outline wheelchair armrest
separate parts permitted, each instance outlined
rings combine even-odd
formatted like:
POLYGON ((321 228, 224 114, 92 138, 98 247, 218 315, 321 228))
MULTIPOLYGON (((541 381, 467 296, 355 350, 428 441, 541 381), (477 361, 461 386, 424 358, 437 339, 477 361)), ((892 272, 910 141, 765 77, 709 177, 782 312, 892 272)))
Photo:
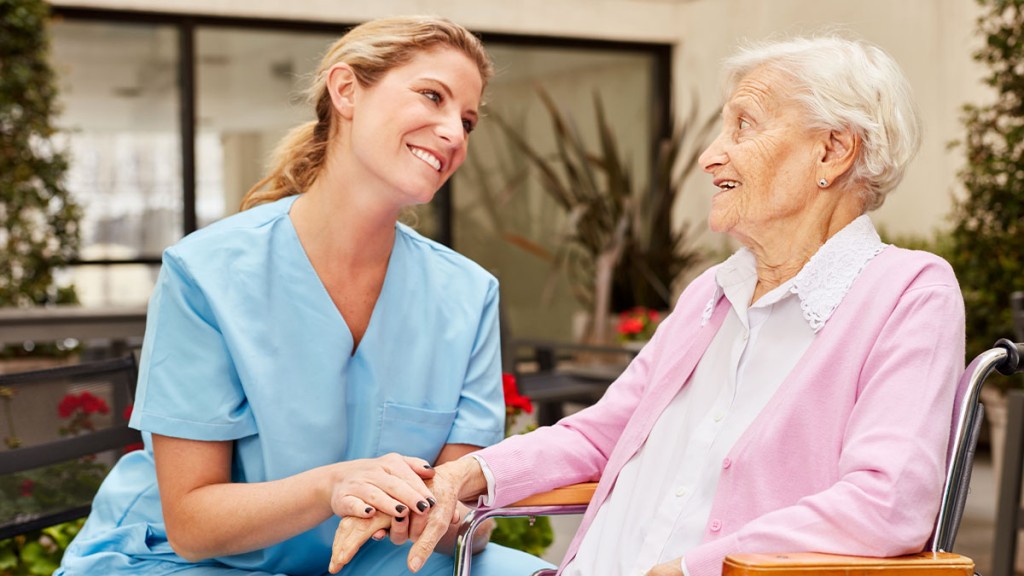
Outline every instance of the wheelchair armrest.
POLYGON ((513 508, 522 507, 588 505, 597 487, 597 482, 587 482, 558 488, 530 496, 508 506, 513 508))
POLYGON ((847 576, 851 574, 868 573, 882 575, 892 573, 902 576, 951 576, 956 575, 973 576, 975 563, 969 558, 952 553, 938 552, 923 552, 916 554, 891 558, 874 558, 814 553, 762 554, 738 554, 727 556, 723 564, 723 576, 784 576, 788 575, 847 576))

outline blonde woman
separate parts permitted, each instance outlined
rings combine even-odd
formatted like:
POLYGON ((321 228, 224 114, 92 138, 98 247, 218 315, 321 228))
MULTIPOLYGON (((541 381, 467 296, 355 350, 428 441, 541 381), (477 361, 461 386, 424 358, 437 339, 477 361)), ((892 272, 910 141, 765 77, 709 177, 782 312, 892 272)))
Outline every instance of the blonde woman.
MULTIPOLYGON (((423 515, 436 501, 424 481, 433 476, 433 465, 451 461, 503 437, 503 409, 497 320, 498 286, 493 277, 467 259, 395 222, 402 208, 426 202, 463 162, 492 65, 478 39, 456 24, 437 18, 393 18, 366 23, 351 30, 327 51, 310 92, 317 119, 292 131, 280 146, 276 168, 245 197, 242 212, 192 234, 165 252, 160 278, 150 304, 132 425, 145 432, 146 448, 122 458, 101 488, 86 526, 68 550, 58 575, 178 574, 185 575, 324 575, 338 516, 391 516, 391 539, 372 542, 353 559, 345 574, 406 574, 408 518, 423 515)), ((492 545, 480 557, 492 573, 526 574, 544 564, 536 558, 492 545)), ((435 554, 413 569, 425 574, 451 573, 452 559, 435 554)))

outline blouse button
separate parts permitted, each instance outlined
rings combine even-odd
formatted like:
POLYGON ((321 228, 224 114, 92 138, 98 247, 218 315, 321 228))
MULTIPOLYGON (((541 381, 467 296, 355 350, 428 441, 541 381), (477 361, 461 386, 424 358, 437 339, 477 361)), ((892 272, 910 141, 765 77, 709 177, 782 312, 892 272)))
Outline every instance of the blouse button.
POLYGON ((720 521, 721 520, 715 519, 710 522, 709 528, 711 532, 717 532, 721 530, 722 525, 720 521))
POLYGON ((722 463, 722 465, 723 469, 727 469, 731 467, 732 462, 730 458, 725 458, 722 463))

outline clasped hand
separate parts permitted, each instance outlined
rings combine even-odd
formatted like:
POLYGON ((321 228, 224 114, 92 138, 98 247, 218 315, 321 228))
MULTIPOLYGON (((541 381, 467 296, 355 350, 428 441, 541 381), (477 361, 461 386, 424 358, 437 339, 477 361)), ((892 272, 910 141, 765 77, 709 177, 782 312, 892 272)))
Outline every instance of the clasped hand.
POLYGON ((339 524, 333 544, 329 572, 335 574, 351 560, 365 542, 371 538, 380 539, 385 530, 389 532, 394 543, 402 544, 409 540, 415 541, 408 555, 408 568, 417 573, 443 536, 449 531, 454 524, 458 524, 462 515, 459 509, 459 492, 462 483, 458 468, 454 462, 437 468, 431 478, 425 478, 425 485, 432 494, 434 505, 410 515, 393 513, 387 508, 371 514, 361 514, 345 515, 339 524))
POLYGON ((394 517, 405 517, 412 511, 424 512, 436 501, 425 481, 434 477, 435 471, 427 461, 418 458, 401 456, 393 453, 378 458, 355 460, 341 463, 333 466, 334 476, 331 486, 330 503, 332 511, 339 516, 369 518, 379 511, 394 517))

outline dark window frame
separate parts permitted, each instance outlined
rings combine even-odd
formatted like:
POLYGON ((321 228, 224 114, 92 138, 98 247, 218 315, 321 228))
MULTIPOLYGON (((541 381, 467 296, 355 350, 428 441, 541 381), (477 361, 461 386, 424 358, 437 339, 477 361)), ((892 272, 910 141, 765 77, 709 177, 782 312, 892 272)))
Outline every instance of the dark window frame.
MULTIPOLYGON (((195 157, 196 91, 195 32, 199 27, 279 31, 332 33, 339 36, 358 23, 329 22, 140 11, 55 6, 50 9, 55 20, 172 25, 178 30, 179 115, 178 119, 182 159, 183 236, 197 230, 195 157)), ((486 44, 551 48, 567 48, 638 52, 651 56, 654 64, 651 90, 652 98, 649 121, 652 135, 651 149, 656 150, 659 142, 670 136, 672 127, 668 125, 672 104, 671 72, 672 68, 672 44, 513 34, 475 31, 486 44)), ((438 240, 447 245, 453 245, 452 222, 452 187, 449 180, 439 191, 432 203, 438 223, 438 240)), ((76 260, 71 265, 160 264, 160 258, 148 256, 130 259, 76 260)))

